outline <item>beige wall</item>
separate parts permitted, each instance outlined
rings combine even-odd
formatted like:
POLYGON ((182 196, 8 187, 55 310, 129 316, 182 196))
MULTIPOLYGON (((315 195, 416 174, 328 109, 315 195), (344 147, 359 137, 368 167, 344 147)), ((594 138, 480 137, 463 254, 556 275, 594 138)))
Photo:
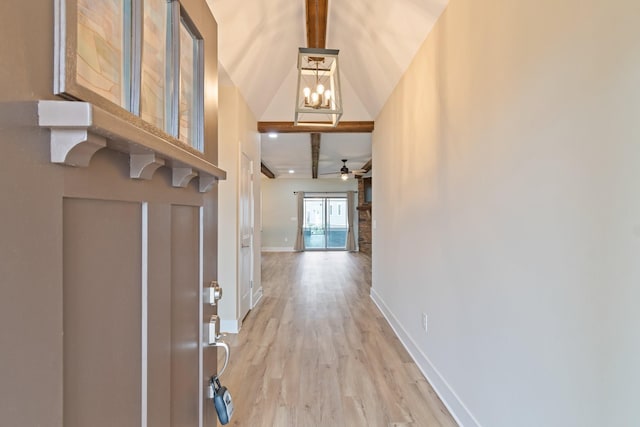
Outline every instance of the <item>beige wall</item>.
POLYGON ((223 330, 234 332, 239 325, 239 287, 238 273, 240 244, 239 239, 239 216, 240 164, 242 153, 246 154, 253 163, 254 218, 256 223, 254 227, 254 286, 253 290, 254 301, 262 294, 260 276, 260 236, 258 223, 260 216, 260 187, 261 183, 260 160, 261 156, 260 145, 260 137, 257 131, 257 122, 237 87, 228 85, 219 85, 219 151, 220 167, 227 171, 227 180, 220 183, 219 192, 220 201, 219 216, 219 280, 224 291, 223 298, 220 302, 219 313, 222 320, 223 330))
POLYGON ((636 307, 640 297, 640 124, 640 52, 638 48, 640 5, 636 0, 540 0, 452 0, 377 119, 373 139, 375 220, 373 259, 373 295, 442 396, 465 426, 631 426, 640 423, 636 408, 640 381, 640 316, 636 307), (428 334, 421 329, 422 312, 429 314, 428 334))
MULTIPOLYGON (((263 204, 262 217, 262 244, 263 250, 280 251, 292 251, 295 243, 297 222, 297 212, 296 197, 293 193, 294 191, 327 192, 357 191, 357 181, 353 179, 342 181, 338 179, 291 179, 287 178, 275 179, 270 179, 262 177, 262 200, 263 204)), ((357 213, 354 214, 355 236, 357 243, 357 213)))
MULTIPOLYGON (((29 426, 46 425, 57 427, 63 426, 63 353, 62 282, 63 278, 62 255, 62 192, 58 189, 64 185, 64 171, 60 168, 47 167, 49 152, 47 133, 22 127, 17 117, 9 119, 9 111, 16 108, 8 104, 0 107, 0 148, 4 165, 0 170, 0 236, 0 341, 0 376, 2 383, 0 390, 0 424, 29 426), (21 179, 26 165, 40 165, 40 173, 35 178, 21 179), (47 397, 36 404, 31 383, 48 389, 47 397)), ((0 1, 0 103, 36 99, 52 99, 53 73, 53 11, 50 2, 36 1, 26 3, 18 0, 0 1)))

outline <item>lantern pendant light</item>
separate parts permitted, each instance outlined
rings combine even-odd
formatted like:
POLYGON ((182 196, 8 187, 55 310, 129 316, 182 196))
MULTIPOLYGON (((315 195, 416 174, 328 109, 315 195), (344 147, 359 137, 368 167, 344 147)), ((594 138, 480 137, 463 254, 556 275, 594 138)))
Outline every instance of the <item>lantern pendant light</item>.
POLYGON ((298 79, 294 125, 336 127, 343 113, 340 85, 338 56, 339 50, 331 49, 307 48, 299 48, 298 61, 298 79))

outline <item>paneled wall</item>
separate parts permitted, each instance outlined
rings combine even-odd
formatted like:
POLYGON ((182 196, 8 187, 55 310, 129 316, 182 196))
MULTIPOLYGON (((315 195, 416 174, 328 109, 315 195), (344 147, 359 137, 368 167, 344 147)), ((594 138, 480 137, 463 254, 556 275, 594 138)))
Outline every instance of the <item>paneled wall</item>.
MULTIPOLYGON (((173 188, 171 169, 162 166, 150 180, 131 180, 128 155, 106 148, 93 155, 89 167, 69 167, 50 163, 50 130, 37 128, 38 118, 35 100, 53 99, 53 2, 5 0, 0 7, 0 59, 0 156, 5 164, 0 170, 1 215, 0 228, 0 339, 0 424, 10 427, 51 426, 195 426, 216 423, 211 404, 203 399, 204 386, 216 368, 216 349, 202 345, 202 327, 214 310, 201 302, 202 284, 217 277, 217 186, 207 193, 200 193, 195 179, 185 188, 173 188)), ((217 99, 206 101, 213 120, 213 138, 206 138, 205 157, 212 162, 217 162, 217 99)), ((186 0, 202 16, 209 11, 204 1, 186 0)), ((217 62, 211 74, 215 83, 217 62)))
POLYGON ((142 208, 140 203, 79 198, 63 198, 63 205, 63 357, 64 423, 67 427, 119 425, 137 427, 141 419, 142 373, 141 356, 142 316, 141 262, 142 256, 142 208))

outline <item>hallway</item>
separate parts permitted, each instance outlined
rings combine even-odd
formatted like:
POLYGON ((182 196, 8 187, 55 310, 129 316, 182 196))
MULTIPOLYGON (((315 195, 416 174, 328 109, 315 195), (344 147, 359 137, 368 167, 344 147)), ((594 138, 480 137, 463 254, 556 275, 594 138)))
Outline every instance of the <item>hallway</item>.
MULTIPOLYGON (((369 297, 370 283, 370 260, 361 255, 345 252, 307 252, 303 253, 262 253, 262 267, 263 299, 248 316, 240 333, 224 338, 231 346, 231 360, 222 380, 234 397, 235 412, 229 425, 258 427, 367 426, 453 426, 457 425, 424 378, 369 297)), ((221 367, 223 351, 219 351, 219 361, 221 367)))

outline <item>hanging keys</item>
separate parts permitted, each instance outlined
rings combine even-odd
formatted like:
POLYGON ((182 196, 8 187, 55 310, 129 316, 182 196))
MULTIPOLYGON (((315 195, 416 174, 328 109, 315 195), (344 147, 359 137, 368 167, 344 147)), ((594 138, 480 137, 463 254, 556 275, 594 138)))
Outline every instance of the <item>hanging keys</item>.
POLYGON ((217 376, 213 376, 210 380, 210 388, 213 392, 213 400, 216 411, 221 424, 226 425, 231 419, 234 409, 231 396, 227 388, 221 385, 217 376))

